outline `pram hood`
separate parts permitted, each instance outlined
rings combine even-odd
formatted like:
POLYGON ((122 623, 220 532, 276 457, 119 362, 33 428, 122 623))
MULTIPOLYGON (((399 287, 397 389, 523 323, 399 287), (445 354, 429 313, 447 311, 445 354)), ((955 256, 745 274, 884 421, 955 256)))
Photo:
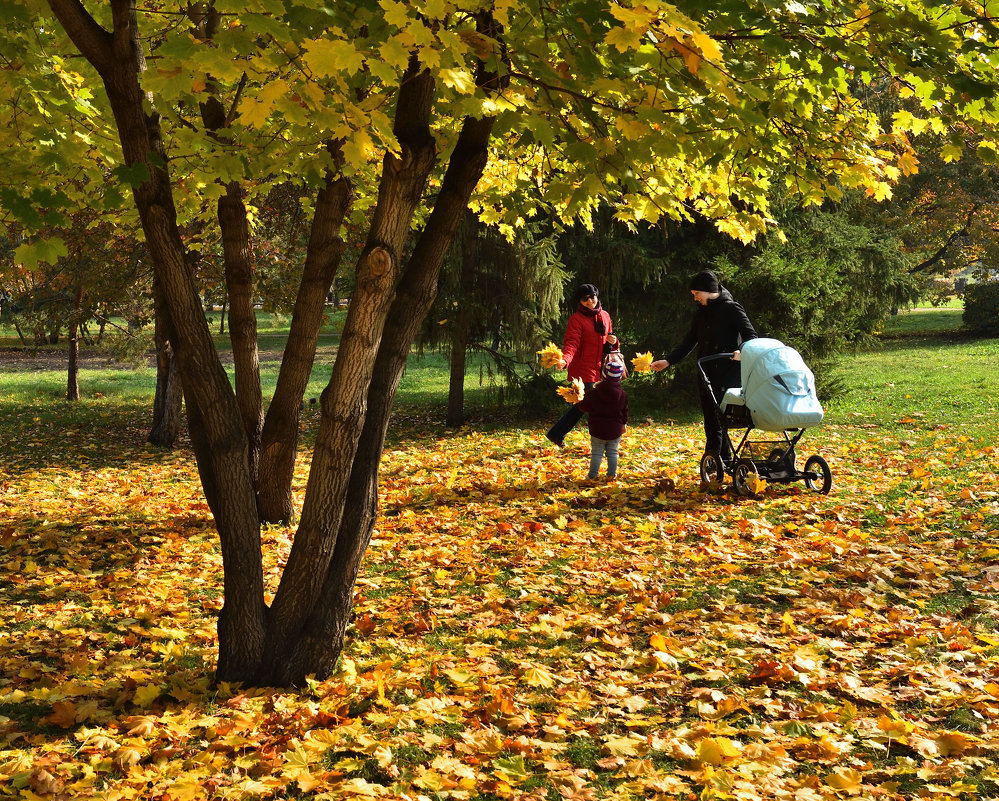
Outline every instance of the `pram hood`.
POLYGON ((778 340, 770 338, 757 338, 743 343, 741 353, 742 392, 745 404, 750 413, 754 426, 766 431, 781 431, 792 428, 805 428, 819 424, 825 415, 816 395, 814 376, 797 351, 778 340))

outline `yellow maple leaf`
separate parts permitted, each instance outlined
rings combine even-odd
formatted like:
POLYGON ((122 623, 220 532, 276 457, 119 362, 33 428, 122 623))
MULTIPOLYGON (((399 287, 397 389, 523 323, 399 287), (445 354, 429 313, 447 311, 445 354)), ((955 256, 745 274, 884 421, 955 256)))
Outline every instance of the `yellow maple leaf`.
POLYGON ((205 777, 201 776, 186 776, 178 780, 168 786, 169 792, 169 797, 178 801, 199 801, 208 797, 208 792, 205 788, 205 777))
POLYGON ((653 369, 651 365, 654 360, 651 352, 638 353, 631 361, 635 372, 640 373, 650 372, 653 369))
POLYGON ((692 42, 701 52, 704 58, 714 61, 721 60, 722 52, 720 46, 709 36, 702 32, 694 32, 690 37, 692 42))
POLYGON ((525 672, 524 677, 525 681, 530 685, 548 688, 554 686, 555 680, 551 673, 542 667, 533 666, 525 672))
POLYGON ((957 731, 947 731, 935 738, 935 741, 940 753, 944 756, 959 756, 977 743, 976 739, 970 735, 957 731))
POLYGON ((140 708, 145 708, 152 704, 161 694, 162 690, 158 685, 150 684, 146 684, 137 688, 134 695, 133 703, 140 708))
POLYGON ((750 492, 755 495, 761 494, 765 489, 767 485, 767 480, 755 473, 747 475, 746 482, 746 486, 750 492))
POLYGON ((578 378, 573 378, 569 387, 560 387, 556 389, 558 393, 567 403, 574 404, 580 402, 583 398, 585 390, 582 380, 578 378))
POLYGON ((151 735, 156 731, 157 725, 156 718, 152 716, 136 716, 127 718, 125 722, 128 724, 127 734, 132 737, 147 737, 151 735))
POLYGON ((614 27, 609 30, 605 37, 606 44, 613 46, 621 53, 634 49, 638 49, 641 43, 642 31, 632 29, 625 27, 614 27))
POLYGON ((791 633, 797 633, 797 626, 788 611, 784 611, 781 621, 781 630, 782 634, 791 633))
POLYGON ((732 760, 740 755, 739 750, 730 739, 722 737, 708 737, 703 739, 698 743, 697 758, 699 762, 714 766, 720 766, 728 760, 732 760))
POLYGON ((563 358, 562 350, 556 345, 550 342, 542 349, 536 352, 540 357, 542 368, 548 368, 557 367, 563 358))
POLYGON ((860 793, 863 779, 862 775, 858 770, 847 768, 840 768, 826 777, 826 784, 830 787, 837 791, 852 794, 860 793))

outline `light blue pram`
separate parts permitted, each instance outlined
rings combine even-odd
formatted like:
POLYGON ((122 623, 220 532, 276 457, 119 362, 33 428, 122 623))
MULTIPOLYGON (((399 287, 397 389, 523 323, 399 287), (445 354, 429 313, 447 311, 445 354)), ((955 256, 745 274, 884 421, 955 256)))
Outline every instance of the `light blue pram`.
MULTIPOLYGON (((823 420, 823 410, 816 396, 814 377, 797 351, 773 338, 758 338, 744 343, 741 350, 741 387, 727 389, 717 407, 717 413, 729 456, 713 451, 706 452, 701 461, 700 470, 702 482, 723 481, 725 474, 731 475, 736 489, 742 495, 755 495, 759 479, 777 483, 788 483, 803 479, 808 488, 821 493, 828 493, 832 484, 831 470, 822 455, 808 456, 802 471, 797 470, 795 447, 806 429, 818 425, 823 420), (748 439, 753 428, 761 431, 779 434, 781 438, 762 441, 748 439), (729 428, 746 428, 738 446, 733 446, 729 428)), ((720 353, 697 360, 701 379, 716 398, 704 365, 718 359, 731 359, 733 353, 720 353)))

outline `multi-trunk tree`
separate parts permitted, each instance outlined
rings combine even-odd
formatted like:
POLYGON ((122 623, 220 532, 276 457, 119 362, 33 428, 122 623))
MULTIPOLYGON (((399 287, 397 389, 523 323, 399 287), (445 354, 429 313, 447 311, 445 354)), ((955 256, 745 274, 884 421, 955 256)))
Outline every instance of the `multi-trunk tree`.
POLYGON ((886 197, 896 176, 915 167, 909 137, 917 119, 959 150, 970 125, 988 151, 995 114, 994 25, 975 4, 730 0, 724 4, 547 0, 385 0, 330 4, 301 0, 172 4, 123 0, 13 0, 6 5, 0 158, 22 160, 3 175, 30 188, 71 168, 95 182, 118 181, 129 189, 154 264, 159 323, 176 356, 195 455, 223 548, 225 602, 220 615, 218 679, 284 685, 331 672, 342 646, 356 577, 377 512, 377 475, 391 404, 413 338, 433 299, 441 262, 470 201, 484 225, 516 226, 542 206, 567 219, 586 216, 599 202, 612 202, 620 219, 703 216, 744 241, 767 229, 769 184, 779 179, 814 202, 856 186, 886 197), (273 185, 292 181, 311 192, 310 230, 288 344, 274 397, 264 413, 252 317, 255 205, 273 185), (292 550, 273 600, 265 604, 259 519, 290 518, 300 399, 312 365, 323 302, 340 260, 343 225, 367 214, 370 221, 338 354, 321 401, 321 421, 292 550), (194 218, 217 227, 223 243, 236 370, 233 387, 215 353, 182 227, 194 218), (917 113, 885 129, 855 98, 851 89, 873 78, 893 81, 916 100, 917 113))

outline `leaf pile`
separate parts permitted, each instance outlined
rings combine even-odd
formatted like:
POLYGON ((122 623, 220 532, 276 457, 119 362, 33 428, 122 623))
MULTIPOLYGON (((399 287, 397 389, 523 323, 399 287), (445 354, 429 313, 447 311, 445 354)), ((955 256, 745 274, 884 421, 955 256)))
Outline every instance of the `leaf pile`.
POLYGON ((572 378, 568 386, 558 387, 556 391, 559 396, 569 404, 575 404, 580 402, 583 398, 585 391, 583 381, 579 378, 572 378))
MULTIPOLYGON (((967 799, 999 797, 999 604, 997 447, 944 427, 914 427, 896 434, 828 425, 801 443, 827 456, 836 481, 829 497, 770 482, 757 500, 696 482, 700 428, 639 425, 628 429, 617 482, 584 485, 588 456, 577 431, 565 451, 550 452, 537 431, 419 433, 386 451, 382 474, 382 513, 357 586, 356 615, 337 677, 299 692, 209 686, 214 654, 214 616, 221 606, 221 559, 191 460, 117 445, 124 458, 28 470, 12 456, 0 476, 0 554, 6 571, 0 599, 4 645, 0 655, 0 794, 2 798, 201 799, 227 798, 628 799, 967 799)), ((265 567, 274 586, 291 543, 286 528, 264 530, 265 567)))
POLYGON ((563 357, 563 352, 558 346, 550 342, 542 349, 537 351, 542 367, 547 369, 549 368, 558 367, 563 357))

